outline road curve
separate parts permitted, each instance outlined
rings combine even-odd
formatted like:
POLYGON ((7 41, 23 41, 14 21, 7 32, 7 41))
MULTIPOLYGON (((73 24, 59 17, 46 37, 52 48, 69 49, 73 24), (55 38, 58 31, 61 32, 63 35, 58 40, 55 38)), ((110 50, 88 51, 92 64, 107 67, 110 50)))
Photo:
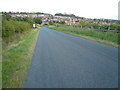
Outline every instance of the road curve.
POLYGON ((27 88, 117 88, 118 86, 118 50, 115 48, 110 47, 102 44, 81 38, 70 35, 60 32, 50 29, 43 27, 42 27, 39 34, 38 39, 34 53, 30 69, 26 78, 24 87, 27 88))

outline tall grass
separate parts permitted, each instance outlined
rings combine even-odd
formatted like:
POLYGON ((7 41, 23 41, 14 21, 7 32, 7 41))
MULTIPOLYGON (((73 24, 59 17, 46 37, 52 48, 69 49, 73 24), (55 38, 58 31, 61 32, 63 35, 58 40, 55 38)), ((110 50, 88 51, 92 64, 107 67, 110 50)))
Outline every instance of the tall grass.
POLYGON ((57 27, 50 27, 48 28, 54 29, 58 31, 61 31, 67 33, 72 33, 85 36, 91 37, 95 39, 105 40, 111 42, 115 43, 116 44, 120 44, 120 40, 117 39, 119 39, 118 36, 119 34, 120 36, 120 33, 110 32, 106 32, 91 30, 86 30, 88 29, 85 30, 73 28, 69 28, 57 27))

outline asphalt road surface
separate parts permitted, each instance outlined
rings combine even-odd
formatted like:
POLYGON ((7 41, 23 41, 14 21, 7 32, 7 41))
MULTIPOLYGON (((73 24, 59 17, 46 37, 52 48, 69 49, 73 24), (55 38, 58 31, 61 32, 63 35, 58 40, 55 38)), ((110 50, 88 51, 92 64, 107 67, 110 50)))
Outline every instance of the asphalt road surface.
POLYGON ((40 31, 37 43, 33 57, 32 63, 27 77, 25 81, 25 88, 117 88, 118 86, 118 49, 101 44, 88 40, 70 35, 60 32, 50 29, 43 27, 42 27, 40 31))

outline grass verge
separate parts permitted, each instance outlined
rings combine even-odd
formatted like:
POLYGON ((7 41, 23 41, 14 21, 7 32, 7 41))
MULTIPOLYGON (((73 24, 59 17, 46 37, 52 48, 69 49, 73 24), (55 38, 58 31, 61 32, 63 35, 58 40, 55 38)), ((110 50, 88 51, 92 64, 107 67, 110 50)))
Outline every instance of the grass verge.
POLYGON ((57 27, 48 27, 48 28, 63 32, 65 33, 79 37, 80 37, 90 40, 98 42, 104 44, 117 48, 118 48, 119 44, 120 44, 120 40, 118 40, 118 35, 120 35, 120 33, 108 32, 103 32, 91 30, 83 30, 70 28, 68 29, 69 28, 57 27))
POLYGON ((2 62, 0 62, 0 89, 2 89, 2 62))
POLYGON ((2 59, 2 87, 5 88, 22 88, 24 84, 24 81, 26 76, 31 63, 32 57, 36 43, 38 34, 39 33, 39 29, 32 31, 25 35, 23 39, 24 39, 22 43, 16 44, 13 48, 12 46, 9 50, 8 48, 8 51, 4 52, 2 56, 3 56, 2 59))

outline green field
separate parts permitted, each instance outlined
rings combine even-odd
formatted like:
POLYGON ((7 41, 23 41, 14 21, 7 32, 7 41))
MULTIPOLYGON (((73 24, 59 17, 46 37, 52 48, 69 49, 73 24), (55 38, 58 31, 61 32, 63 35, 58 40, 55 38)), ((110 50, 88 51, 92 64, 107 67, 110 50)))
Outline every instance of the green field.
POLYGON ((95 41, 108 45, 115 47, 118 47, 119 43, 120 45, 120 40, 118 40, 118 35, 120 35, 120 33, 110 32, 106 32, 91 30, 86 30, 88 29, 85 30, 73 28, 69 28, 57 27, 47 27, 58 31, 59 31, 69 34, 80 37, 91 40, 95 41))
MULTIPOLYGON (((24 36, 22 37, 21 41, 20 41, 14 45, 10 45, 13 47, 9 47, 8 45, 9 49, 5 50, 3 48, 2 59, 2 87, 5 88, 22 88, 24 84, 24 81, 26 76, 31 63, 32 58, 33 54, 37 39, 39 31, 40 28, 39 28, 35 30, 31 29, 31 31, 24 36)), ((7 46, 3 46, 5 48, 7 48, 7 46)))

